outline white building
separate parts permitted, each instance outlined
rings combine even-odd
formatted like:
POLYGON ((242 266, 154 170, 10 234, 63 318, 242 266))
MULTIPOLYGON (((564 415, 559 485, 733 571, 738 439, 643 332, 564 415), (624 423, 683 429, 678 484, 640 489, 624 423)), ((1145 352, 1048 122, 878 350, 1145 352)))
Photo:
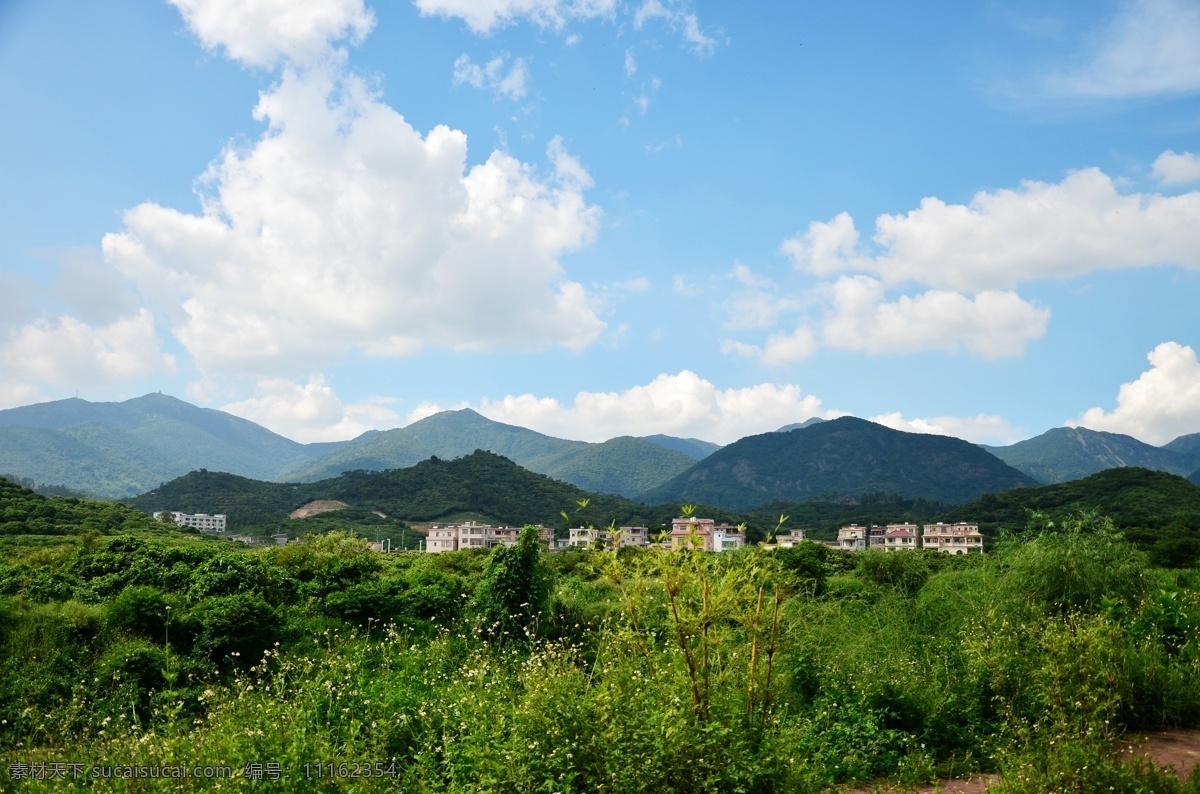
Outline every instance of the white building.
POLYGON ((952 554, 983 553, 983 537, 977 524, 969 523, 946 524, 940 523, 923 525, 922 547, 952 554))
POLYGON ((211 515, 205 514, 189 514, 173 511, 172 513, 174 520, 177 525, 192 527, 208 533, 221 533, 226 531, 226 514, 211 515))
POLYGON ((791 548, 806 540, 806 531, 803 529, 792 529, 785 533, 780 533, 775 536, 775 547, 780 548, 791 548))

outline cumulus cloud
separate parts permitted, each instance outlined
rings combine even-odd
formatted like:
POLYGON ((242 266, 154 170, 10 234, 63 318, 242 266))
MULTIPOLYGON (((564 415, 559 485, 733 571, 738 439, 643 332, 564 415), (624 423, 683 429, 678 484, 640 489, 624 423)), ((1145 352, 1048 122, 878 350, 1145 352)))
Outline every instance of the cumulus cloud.
MULTIPOLYGON (((171 374, 176 370, 175 358, 160 349, 154 318, 148 310, 142 308, 133 314, 105 325, 89 325, 70 315, 62 315, 54 319, 42 318, 20 328, 0 354, 0 362, 19 377, 39 382, 62 384, 70 383, 107 384, 155 373, 171 374)), ((18 391, 28 391, 31 386, 21 386, 18 391)))
POLYGON ((578 350, 594 341, 603 329, 582 286, 565 278, 558 258, 593 241, 601 213, 583 199, 591 177, 556 138, 548 146, 549 172, 544 174, 500 151, 468 170, 466 135, 441 125, 423 136, 349 73, 285 70, 277 86, 262 95, 254 114, 269 125, 262 137, 247 149, 230 147, 205 176, 202 214, 190 214, 149 202, 126 212, 123 231, 104 237, 103 250, 110 261, 145 292, 181 307, 174 330, 205 376, 238 375, 285 377, 337 360, 353 347, 375 355, 406 355, 429 343, 460 350, 541 349, 557 343, 578 350))
POLYGON ((981 413, 972 417, 957 417, 943 416, 927 418, 905 419, 900 412, 892 412, 870 417, 871 421, 900 431, 950 436, 980 444, 1009 445, 1021 439, 1007 420, 1000 416, 981 413))
POLYGON ((827 223, 812 223, 806 232, 785 242, 783 247, 798 268, 822 276, 855 271, 874 274, 888 284, 911 282, 966 292, 1012 288, 1023 281, 1074 276, 1098 270, 1168 264, 1200 268, 1200 191, 1171 197, 1149 193, 1121 194, 1112 178, 1093 167, 1070 174, 1061 183, 1023 182, 1020 189, 978 193, 968 205, 949 204, 932 196, 921 201, 919 208, 902 215, 881 215, 876 219, 874 241, 879 251, 871 256, 861 250, 851 217, 844 214, 827 223))
POLYGON ((1200 432, 1200 363, 1193 348, 1174 342, 1163 342, 1148 354, 1150 368, 1133 381, 1121 385, 1118 391, 1116 407, 1109 412, 1098 406, 1091 408, 1065 424, 1071 426, 1081 425, 1091 429, 1127 434, 1151 444, 1162 445, 1181 435, 1200 432))
POLYGON ((1153 164, 1153 171, 1157 179, 1163 184, 1169 185, 1184 184, 1200 181, 1200 155, 1187 152, 1179 153, 1169 150, 1160 155, 1153 164))
POLYGON ((1024 300, 1014 293, 1005 291, 986 291, 970 297, 952 291, 931 290, 915 296, 901 296, 895 301, 886 301, 883 283, 868 276, 842 277, 829 288, 835 309, 823 325, 823 340, 831 346, 874 353, 908 353, 925 350, 966 351, 985 358, 1020 356, 1029 342, 1044 336, 1051 311, 1024 300))
POLYGON ((320 374, 311 377, 305 385, 284 379, 265 379, 258 382, 255 397, 224 405, 221 410, 257 423, 281 435, 303 443, 344 440, 355 437, 369 430, 388 429, 400 425, 400 418, 388 405, 390 400, 379 398, 349 405, 344 404, 320 374))
POLYGON ((565 404, 553 398, 539 397, 532 394, 510 395, 498 400, 484 399, 476 409, 493 420, 524 426, 551 435, 590 441, 602 441, 620 435, 640 436, 659 433, 702 438, 719 443, 728 443, 747 435, 771 431, 780 426, 818 416, 831 419, 839 412, 823 409, 820 398, 805 394, 795 385, 761 384, 739 389, 721 389, 690 371, 684 370, 677 374, 661 374, 648 384, 635 386, 621 392, 579 392, 571 403, 565 404))
POLYGON ((465 52, 454 62, 453 83, 457 85, 466 84, 479 89, 491 90, 497 97, 502 96, 512 100, 520 100, 528 94, 529 71, 527 59, 518 58, 509 63, 509 57, 507 53, 495 57, 482 66, 473 63, 465 52))
POLYGON ((483 35, 525 19, 542 28, 560 30, 572 21, 584 21, 597 18, 613 18, 619 0, 415 0, 415 4, 422 15, 461 19, 475 33, 483 35))
POLYGON ((230 58, 251 66, 271 68, 284 61, 307 66, 321 62, 329 57, 333 43, 343 39, 358 44, 374 27, 375 19, 362 0, 168 0, 180 11, 189 27, 207 49, 223 49, 230 58))
POLYGON ((1193 0, 1133 0, 1115 17, 1092 51, 1086 54, 1082 65, 1051 75, 1046 82, 1050 93, 1099 98, 1111 98, 1194 93, 1200 89, 1200 5, 1193 0))

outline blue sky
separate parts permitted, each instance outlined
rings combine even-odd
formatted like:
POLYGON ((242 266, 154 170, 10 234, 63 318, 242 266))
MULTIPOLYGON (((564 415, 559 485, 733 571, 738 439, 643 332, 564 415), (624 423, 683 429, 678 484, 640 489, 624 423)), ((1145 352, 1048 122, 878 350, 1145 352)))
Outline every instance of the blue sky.
POLYGON ((440 409, 470 406, 496 419, 586 441, 659 432, 725 442, 817 415, 855 414, 897 427, 1007 444, 1068 422, 1158 442, 1200 430, 1200 46, 1200 1, 935 3, 735 4, 681 0, 213 0, 10 1, 0 5, 0 276, 0 407, 73 396, 112 401, 159 390, 241 415, 301 441, 331 440, 404 424, 440 409))

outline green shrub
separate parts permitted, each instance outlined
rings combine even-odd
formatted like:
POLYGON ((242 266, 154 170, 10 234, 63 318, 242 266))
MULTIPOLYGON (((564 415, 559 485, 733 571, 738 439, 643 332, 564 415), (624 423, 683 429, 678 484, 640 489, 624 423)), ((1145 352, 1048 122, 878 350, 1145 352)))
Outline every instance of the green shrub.
POLYGON ((1026 530, 1017 544, 1004 550, 1003 562, 1007 569, 1004 578, 1005 598, 1012 602, 1024 602, 1062 616, 1074 611, 1097 612, 1114 599, 1130 606, 1137 603, 1149 586, 1145 560, 1135 547, 1118 534, 1109 519, 1099 518, 1092 514, 1080 514, 1056 526, 1050 525, 1038 530, 1026 530))
POLYGON ((154 641, 160 641, 164 639, 171 608, 166 596, 158 589, 147 586, 131 586, 122 591, 107 607, 108 621, 117 629, 138 635, 154 641))
POLYGON ((860 552, 857 574, 865 580, 892 587, 907 596, 914 596, 925 583, 931 574, 930 566, 925 554, 917 551, 905 551, 891 552, 875 549, 860 552))
POLYGON ((231 656, 244 665, 252 665, 258 662, 264 650, 271 646, 278 636, 277 615, 270 605, 258 594, 243 593, 238 595, 209 597, 192 610, 191 617, 195 624, 197 633, 193 645, 193 652, 220 664, 228 661, 231 656))

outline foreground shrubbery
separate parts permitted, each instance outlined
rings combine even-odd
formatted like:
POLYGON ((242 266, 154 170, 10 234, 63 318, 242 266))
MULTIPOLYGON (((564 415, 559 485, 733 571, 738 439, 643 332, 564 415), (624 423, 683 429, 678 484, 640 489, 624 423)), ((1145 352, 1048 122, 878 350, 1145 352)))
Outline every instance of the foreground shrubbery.
POLYGON ((986 557, 954 558, 917 552, 842 554, 814 545, 768 553, 755 548, 721 555, 638 551, 538 554, 530 533, 517 548, 487 553, 377 556, 349 536, 329 535, 309 544, 247 552, 198 543, 175 545, 125 536, 30 552, 0 568, 0 739, 8 761, 216 765, 280 764, 281 778, 254 784, 281 790, 376 787, 378 780, 315 779, 316 764, 383 764, 408 791, 819 791, 839 784, 883 779, 910 783, 980 771, 999 771, 1008 792, 1183 790, 1182 784, 1152 766, 1118 762, 1112 745, 1124 731, 1200 724, 1200 604, 1193 572, 1154 569, 1103 521, 1086 516, 1058 526, 1039 524, 986 557))

